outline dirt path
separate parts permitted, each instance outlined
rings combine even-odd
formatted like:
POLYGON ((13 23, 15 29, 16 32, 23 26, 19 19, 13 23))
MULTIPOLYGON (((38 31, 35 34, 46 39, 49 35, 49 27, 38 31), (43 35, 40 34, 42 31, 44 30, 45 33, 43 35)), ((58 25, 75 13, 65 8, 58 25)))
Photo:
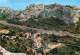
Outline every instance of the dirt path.
POLYGON ((44 34, 45 33, 50 34, 54 33, 55 35, 64 36, 68 35, 74 37, 80 38, 80 34, 76 34, 70 33, 66 31, 60 31, 50 30, 46 30, 34 28, 30 27, 24 26, 13 24, 8 23, 5 21, 0 21, 0 23, 12 26, 15 26, 26 29, 27 28, 31 29, 36 30, 41 33, 44 34))

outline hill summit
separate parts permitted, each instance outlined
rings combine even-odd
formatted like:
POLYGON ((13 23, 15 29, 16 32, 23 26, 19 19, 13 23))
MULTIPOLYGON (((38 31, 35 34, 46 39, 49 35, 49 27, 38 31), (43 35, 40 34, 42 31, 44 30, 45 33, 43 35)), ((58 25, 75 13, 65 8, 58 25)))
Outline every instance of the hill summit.
POLYGON ((35 4, 31 4, 28 6, 27 7, 25 10, 20 10, 15 12, 13 16, 12 15, 11 19, 21 21, 25 21, 31 18, 36 19, 34 18, 39 18, 37 19, 42 18, 52 18, 52 17, 63 21, 68 24, 75 23, 79 21, 80 17, 80 8, 79 7, 67 5, 65 6, 55 3, 56 4, 43 5, 45 4, 37 4, 33 3, 35 4))

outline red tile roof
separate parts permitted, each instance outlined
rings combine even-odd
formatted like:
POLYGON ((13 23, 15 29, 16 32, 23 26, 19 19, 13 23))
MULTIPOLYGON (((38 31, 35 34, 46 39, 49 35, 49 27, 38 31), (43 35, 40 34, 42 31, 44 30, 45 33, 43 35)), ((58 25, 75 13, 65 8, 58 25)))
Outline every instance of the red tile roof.
POLYGON ((36 33, 32 35, 34 35, 34 36, 39 34, 41 33, 36 33))
POLYGON ((28 32, 27 32, 24 34, 22 35, 28 34, 28 32))
POLYGON ((27 34, 28 34, 28 32, 24 33, 27 34))
POLYGON ((8 39, 14 39, 12 37, 8 39))
POLYGON ((35 55, 43 55, 40 53, 35 53, 35 55))

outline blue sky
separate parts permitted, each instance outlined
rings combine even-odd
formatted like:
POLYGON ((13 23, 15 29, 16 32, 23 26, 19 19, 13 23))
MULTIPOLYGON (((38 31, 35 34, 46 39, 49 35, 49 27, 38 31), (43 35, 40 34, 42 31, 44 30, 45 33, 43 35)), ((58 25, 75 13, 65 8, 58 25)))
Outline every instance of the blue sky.
POLYGON ((74 5, 78 7, 80 7, 80 0, 0 0, 0 6, 10 7, 14 10, 17 10, 24 9, 30 4, 36 3, 39 4, 43 3, 44 4, 52 4, 57 3, 63 5, 72 5, 70 6, 74 5))

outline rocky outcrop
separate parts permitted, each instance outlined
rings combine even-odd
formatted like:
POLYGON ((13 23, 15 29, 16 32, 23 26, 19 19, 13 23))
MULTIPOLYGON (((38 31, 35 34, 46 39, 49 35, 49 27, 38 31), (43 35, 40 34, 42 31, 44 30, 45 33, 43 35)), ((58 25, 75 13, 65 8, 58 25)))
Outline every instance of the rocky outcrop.
POLYGON ((6 50, 0 46, 0 49, 1 55, 27 55, 23 53, 12 53, 6 50))
POLYGON ((45 9, 45 11, 42 11, 39 15, 41 18, 51 18, 51 17, 54 17, 54 18, 60 19, 60 20, 63 20, 65 23, 70 24, 70 23, 76 23, 77 21, 79 21, 80 15, 79 13, 80 13, 80 9, 79 10, 73 10, 72 8, 69 7, 65 7, 60 5, 56 5, 56 6, 52 5, 53 8, 50 8, 51 6, 50 7, 48 5, 49 9, 45 9), (53 8, 55 8, 53 9, 53 8))
POLYGON ((35 4, 31 4, 26 8, 33 10, 40 10, 44 9, 44 4, 37 4, 33 3, 35 4))
POLYGON ((14 17, 14 20, 25 21, 31 18, 51 18, 52 16, 53 18, 57 18, 57 19, 63 20, 65 23, 70 24, 70 23, 76 23, 77 21, 79 21, 80 18, 80 14, 79 14, 80 13, 80 9, 77 9, 77 7, 74 7, 74 6, 63 6, 63 5, 60 5, 56 3, 55 4, 50 4, 51 5, 31 4, 30 6, 27 7, 27 9, 25 9, 25 10, 18 12, 15 13, 15 17, 14 17), (38 8, 41 8, 39 6, 43 7, 44 6, 44 8, 39 10, 38 8), (33 10, 34 8, 36 8, 36 10, 33 10), (37 7, 38 6, 38 7, 37 7), (37 8, 36 7, 37 7, 37 8), (31 8, 31 9, 30 8, 31 8), (17 17, 17 18, 16 18, 17 17))
POLYGON ((8 7, 6 7, 0 6, 0 12, 3 13, 8 13, 12 12, 12 9, 8 7))
POLYGON ((0 19, 5 20, 7 18, 11 18, 12 14, 13 13, 11 8, 7 7, 0 6, 0 19))

